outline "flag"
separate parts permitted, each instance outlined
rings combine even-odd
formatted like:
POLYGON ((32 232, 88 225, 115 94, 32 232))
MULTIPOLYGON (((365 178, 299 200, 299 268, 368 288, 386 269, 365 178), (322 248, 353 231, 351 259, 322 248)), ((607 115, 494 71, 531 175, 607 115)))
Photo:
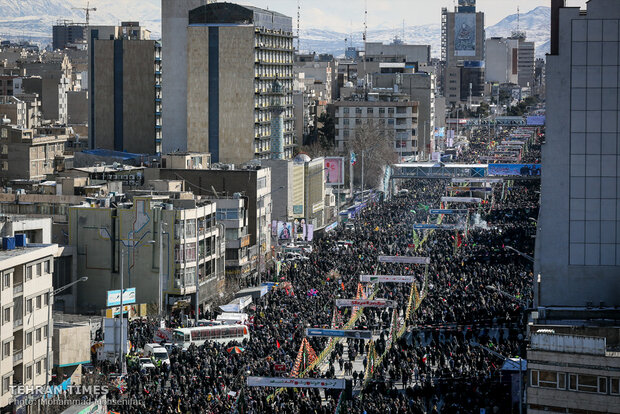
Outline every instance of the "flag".
POLYGON ((281 346, 278 340, 276 340, 276 343, 278 350, 281 346))
POLYGON ((342 290, 345 290, 345 287, 343 282, 341 280, 341 284, 342 290))
POLYGON ((422 357, 422 361, 425 365, 427 362, 427 354, 424 354, 423 359, 422 357))
POLYGON ((350 161, 351 165, 355 165, 357 161, 356 160, 356 154, 354 152, 350 152, 350 161))

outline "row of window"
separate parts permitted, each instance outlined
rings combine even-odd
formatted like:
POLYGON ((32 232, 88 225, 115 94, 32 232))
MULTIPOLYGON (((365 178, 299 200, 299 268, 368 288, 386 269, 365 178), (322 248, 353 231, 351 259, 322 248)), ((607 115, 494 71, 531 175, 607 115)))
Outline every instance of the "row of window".
MULTIPOLYGON (((26 309, 25 314, 27 315, 34 312, 35 309, 38 310, 44 306, 48 306, 49 302, 49 293, 45 293, 36 296, 36 297, 26 299, 26 309)), ((6 324, 11 322, 11 305, 2 308, 2 325, 6 324)), ((15 320, 21 320, 22 316, 23 315, 14 315, 15 320)), ((18 312, 21 313, 21 310, 18 312)))
POLYGON ((530 386, 535 387, 558 389, 581 392, 605 394, 620 395, 620 377, 609 377, 583 374, 575 374, 562 372, 538 370, 530 370, 530 386))
MULTIPOLYGON (((365 113, 368 114, 375 114, 375 107, 368 107, 364 108, 360 107, 353 108, 347 107, 342 108, 344 114, 348 114, 353 113, 351 109, 355 109, 355 114, 358 115, 365 113)), ((390 107, 386 108, 381 106, 378 110, 378 114, 385 114, 387 109, 387 114, 393 114, 395 113, 400 114, 406 114, 409 107, 396 107, 398 108, 390 107)))

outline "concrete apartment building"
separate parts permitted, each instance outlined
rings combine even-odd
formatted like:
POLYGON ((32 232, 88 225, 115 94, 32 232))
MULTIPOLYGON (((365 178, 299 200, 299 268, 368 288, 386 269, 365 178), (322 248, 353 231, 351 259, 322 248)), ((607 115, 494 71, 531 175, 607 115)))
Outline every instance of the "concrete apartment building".
POLYGON ((67 124, 67 92, 72 89, 72 66, 67 56, 63 55, 53 60, 41 61, 25 61, 20 64, 20 68, 25 71, 26 76, 22 80, 22 87, 23 93, 32 94, 38 94, 41 104, 42 118, 46 120, 57 121, 61 124, 67 124))
POLYGON ((168 142, 164 151, 188 151, 210 152, 214 163, 243 163, 255 158, 268 158, 270 154, 272 100, 271 85, 276 78, 281 82, 285 93, 284 128, 284 156, 291 159, 294 144, 292 103, 293 77, 293 39, 291 18, 276 12, 230 3, 212 3, 184 11, 184 6, 164 3, 162 16, 164 36, 171 44, 187 49, 186 62, 179 63, 186 52, 172 51, 165 46, 164 56, 170 56, 179 67, 173 71, 180 78, 165 86, 168 102, 167 107, 176 107, 176 119, 170 129, 164 126, 168 142), (184 25, 178 20, 185 12, 184 25), (179 112, 182 107, 187 107, 186 112, 179 112), (188 68, 183 73, 181 67, 188 68))
MULTIPOLYGON (((385 44, 377 42, 367 42, 365 48, 366 52, 362 62, 358 63, 358 79, 365 79, 368 74, 381 73, 391 73, 391 64, 400 64, 416 71, 420 65, 424 65, 430 63, 431 59, 431 49, 430 45, 418 45, 406 44, 396 37, 391 44, 385 44)), ((371 87, 377 87, 377 85, 371 84, 371 87)), ((366 79, 369 83, 371 79, 366 79)), ((401 68, 401 65, 396 66, 401 68)))
POLYGON ((478 102, 482 97, 484 90, 484 61, 485 46, 484 13, 476 11, 476 0, 459 0, 454 12, 448 12, 446 8, 442 8, 442 25, 441 29, 442 41, 442 57, 445 57, 445 67, 443 89, 447 106, 468 102, 470 94, 469 84, 471 83, 471 99, 478 102))
POLYGON ((376 73, 371 75, 371 79, 375 87, 380 88, 391 88, 409 96, 411 101, 418 102, 418 123, 419 127, 418 136, 418 154, 419 159, 428 159, 435 149, 434 140, 434 131, 437 124, 437 117, 444 117, 445 113, 436 111, 435 104, 436 76, 432 73, 421 72, 415 73, 376 73))
POLYGON ((91 65, 89 84, 90 102, 90 112, 89 137, 90 147, 147 154, 161 153, 162 138, 161 45, 156 40, 150 40, 150 32, 142 27, 136 22, 122 22, 120 26, 115 28, 114 34, 106 36, 108 29, 90 28, 89 50, 91 65))
POLYGON ((47 175, 63 170, 67 159, 65 155, 65 145, 69 137, 66 133, 58 133, 60 129, 56 130, 43 128, 35 129, 22 129, 8 125, 0 126, 0 179, 6 181, 17 179, 32 180, 43 180, 47 175))
POLYGON ((293 160, 261 160, 261 165, 267 167, 271 170, 271 186, 272 210, 271 217, 272 221, 282 221, 287 222, 297 219, 305 218, 305 164, 302 162, 297 162, 293 160))
POLYGON ((77 248, 78 260, 78 274, 88 274, 89 280, 78 285, 78 310, 85 312, 98 311, 106 307, 106 291, 120 289, 122 272, 124 288, 136 287, 136 302, 149 304, 152 312, 156 312, 160 273, 162 278, 162 301, 169 308, 181 300, 202 306, 217 298, 224 288, 224 231, 216 226, 216 206, 214 202, 182 197, 177 199, 167 195, 135 196, 130 202, 120 203, 111 198, 100 199, 97 204, 70 207, 69 212, 69 243, 77 248), (164 256, 160 258, 160 250, 164 256))
POLYGON ((563 333, 548 329, 539 330, 531 335, 530 345, 528 349, 527 412, 531 414, 541 414, 551 412, 572 413, 576 412, 601 413, 616 413, 620 411, 620 353, 616 351, 620 345, 619 338, 620 328, 608 328, 584 329, 578 328, 559 330, 571 333, 563 333))
POLYGON ((334 103, 336 114, 336 147, 339 153, 347 153, 347 142, 355 136, 356 128, 371 122, 391 135, 394 142, 393 147, 399 157, 418 156, 425 149, 420 147, 418 137, 419 126, 418 119, 419 113, 418 109, 419 105, 417 101, 410 101, 408 97, 401 94, 390 93, 389 91, 369 92, 370 100, 366 101, 358 100, 338 101, 334 103), (389 95, 390 101, 386 100, 389 95))
MULTIPOLYGON (((59 246, 53 245, 33 245, 0 251, 0 270, 2 281, 0 289, 1 317, 0 342, 1 346, 0 375, 0 407, 4 408, 14 402, 11 385, 45 385, 47 371, 51 369, 52 361, 48 360, 47 338, 54 320, 49 319, 50 294, 53 290, 52 283, 53 259, 59 246)), ((52 359, 51 349, 48 357, 52 359)))
POLYGON ((213 197, 231 197, 237 192, 248 199, 248 231, 250 235, 250 245, 260 245, 260 253, 267 254, 271 250, 269 225, 272 217, 271 183, 272 175, 270 169, 249 165, 244 166, 226 165, 218 169, 213 168, 208 170, 164 168, 160 169, 151 168, 145 170, 145 179, 146 187, 151 180, 185 180, 185 191, 190 191, 197 195, 213 197))
POLYGON ((40 109, 40 103, 36 94, 27 95, 21 94, 20 95, 14 96, 8 95, 0 96, 0 115, 4 119, 8 119, 10 124, 18 127, 27 129, 39 127, 40 123, 39 115, 40 109))

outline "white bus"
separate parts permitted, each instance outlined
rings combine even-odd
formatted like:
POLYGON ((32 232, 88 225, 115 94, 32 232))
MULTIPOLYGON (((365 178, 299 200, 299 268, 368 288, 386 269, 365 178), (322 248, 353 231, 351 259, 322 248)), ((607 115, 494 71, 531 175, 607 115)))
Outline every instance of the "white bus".
POLYGON ((231 341, 241 342, 245 339, 250 339, 248 326, 244 325, 222 325, 218 326, 208 326, 188 328, 181 328, 173 330, 173 341, 174 345, 187 349, 193 342, 197 347, 203 344, 207 341, 213 341, 226 344, 231 341))

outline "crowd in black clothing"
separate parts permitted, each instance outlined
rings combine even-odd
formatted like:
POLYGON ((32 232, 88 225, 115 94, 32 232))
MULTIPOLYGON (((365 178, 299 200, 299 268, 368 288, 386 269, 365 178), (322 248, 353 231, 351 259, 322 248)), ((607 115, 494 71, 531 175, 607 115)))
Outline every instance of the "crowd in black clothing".
MULTIPOLYGON (((372 330, 382 335, 375 343, 377 354, 386 354, 359 396, 341 402, 341 409, 356 413, 478 413, 482 407, 489 413, 507 413, 513 408, 509 389, 502 381, 500 370, 503 361, 476 344, 480 344, 504 356, 524 356, 523 335, 525 328, 524 308, 531 302, 532 267, 530 262, 505 247, 510 246, 531 255, 533 250, 532 230, 538 207, 538 183, 524 181, 496 187, 489 203, 464 206, 472 209, 467 226, 456 231, 434 231, 420 246, 412 236, 412 224, 426 222, 429 217, 428 208, 439 208, 439 200, 446 192, 447 180, 416 180, 401 184, 410 193, 381 202, 372 202, 353 220, 354 228, 339 227, 314 243, 309 260, 284 264, 279 278, 292 284, 294 293, 275 288, 249 311, 253 319, 249 341, 239 344, 245 351, 239 354, 226 351, 233 343, 225 345, 210 343, 184 351, 172 350, 170 367, 163 364, 148 372, 130 365, 124 391, 114 390, 110 397, 136 400, 138 404, 109 408, 131 413, 222 413, 235 412, 258 413, 335 413, 340 395, 315 389, 288 389, 276 394, 272 388, 245 387, 246 376, 279 376, 274 364, 284 364, 290 373, 307 327, 330 327, 334 312, 339 312, 340 327, 351 315, 351 308, 335 309, 334 299, 356 297, 360 274, 413 274, 420 289, 427 273, 427 293, 418 310, 411 315, 404 335, 386 352, 391 313, 386 309, 366 309, 354 328, 372 330), (377 255, 406 255, 431 257, 431 264, 427 267, 377 262, 377 255), (348 248, 338 244, 337 240, 350 240, 348 248), (315 288, 319 294, 310 297, 305 293, 315 288)), ((368 364, 367 341, 350 340, 346 350, 340 342, 326 359, 326 369, 310 371, 307 376, 333 376, 338 365, 360 387, 365 372, 352 370, 351 361, 361 357, 368 364)), ((403 318, 409 295, 409 284, 382 284, 377 287, 376 297, 397 300, 403 318)), ((155 323, 147 321, 133 321, 130 327, 130 340, 139 348, 152 341, 155 323)), ((309 342, 318 355, 326 346, 327 338, 311 337, 309 342)), ((446 222, 464 222, 464 217, 446 217, 446 222)), ((112 368, 100 365, 107 372, 112 368)))

